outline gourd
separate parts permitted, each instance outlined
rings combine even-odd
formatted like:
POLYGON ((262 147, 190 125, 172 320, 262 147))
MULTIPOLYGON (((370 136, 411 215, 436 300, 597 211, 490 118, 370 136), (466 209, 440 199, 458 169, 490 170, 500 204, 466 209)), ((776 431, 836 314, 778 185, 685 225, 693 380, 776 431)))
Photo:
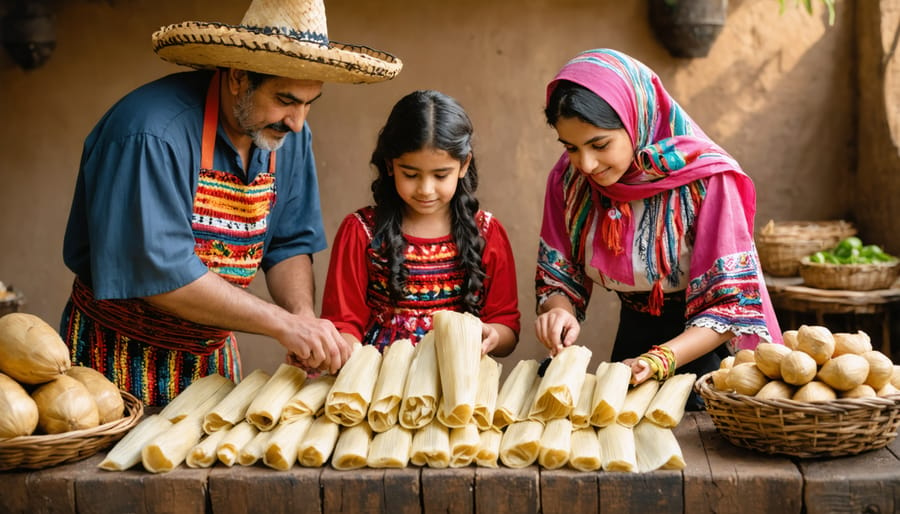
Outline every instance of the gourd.
POLYGON ((56 330, 40 318, 32 314, 15 312, 0 317, 0 371, 22 384, 39 384, 47 382, 66 372, 71 366, 69 350, 56 330))
POLYGON ((796 350, 798 342, 798 330, 788 330, 783 332, 782 336, 783 338, 784 346, 792 350, 796 350))
POLYGON ((877 391, 882 388, 891 381, 894 369, 893 363, 889 357, 877 350, 862 353, 862 358, 865 358, 869 365, 869 372, 865 382, 877 391))
POLYGON ((792 385, 801 386, 806 384, 813 380, 817 371, 817 366, 815 361, 811 356, 804 352, 799 350, 794 350, 784 356, 780 363, 780 370, 782 378, 785 382, 792 385))
POLYGON ((753 396, 769 381, 759 369, 755 363, 747 362, 746 363, 738 364, 731 368, 726 379, 727 386, 738 393, 753 396))
POLYGON ((76 379, 66 375, 60 375, 51 381, 38 387, 31 395, 38 407, 39 417, 38 427, 46 434, 54 434, 96 427, 99 423, 99 415, 96 403, 87 388, 76 379))
POLYGON ((832 357, 837 357, 837 356, 849 353, 861 355, 864 353, 872 350, 871 339, 864 331, 858 331, 855 333, 834 333, 835 347, 832 357))
POLYGON ((755 396, 760 399, 791 399, 795 391, 793 387, 779 380, 774 380, 769 382, 759 390, 755 396))
POLYGON ((806 402, 825 401, 835 400, 837 396, 834 390, 824 383, 819 381, 814 380, 799 388, 794 395, 792 399, 796 401, 806 402))
POLYGON ((118 388, 100 372, 90 367, 76 365, 69 369, 66 374, 82 383, 89 391, 97 406, 100 425, 123 418, 124 410, 124 401, 118 388))
POLYGON ((760 343, 756 349, 754 355, 757 366, 769 379, 781 379, 781 361, 785 355, 789 354, 792 350, 782 345, 771 343, 760 343))
POLYGON ((0 439, 30 435, 38 425, 38 407, 34 401, 20 384, 4 374, 0 373, 0 439))

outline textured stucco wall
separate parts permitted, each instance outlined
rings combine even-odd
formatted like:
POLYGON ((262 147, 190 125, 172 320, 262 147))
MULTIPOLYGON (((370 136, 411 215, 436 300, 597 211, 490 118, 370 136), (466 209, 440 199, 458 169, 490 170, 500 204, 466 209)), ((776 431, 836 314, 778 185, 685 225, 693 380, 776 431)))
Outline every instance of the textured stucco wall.
MULTIPOLYGON (((545 84, 566 60, 582 49, 609 46, 631 53, 658 71, 670 91, 708 132, 738 159, 758 187, 758 225, 769 219, 823 219, 849 216, 852 210, 848 189, 856 183, 856 82, 854 13, 848 2, 838 2, 837 24, 829 28, 822 8, 812 16, 790 3, 781 15, 775 1, 731 0, 726 25, 706 59, 674 59, 657 42, 648 25, 645 1, 511 0, 482 1, 390 0, 380 2, 326 1, 331 39, 368 45, 397 54, 406 66, 396 81, 368 86, 329 85, 310 115, 319 167, 326 228, 330 238, 344 214, 370 202, 368 160, 376 135, 394 101, 413 89, 437 88, 459 99, 474 119, 482 180, 479 194, 483 207, 492 211, 508 228, 517 260, 523 329, 520 346, 508 362, 542 356, 533 336, 532 280, 545 176, 561 150, 554 132, 544 124, 541 113, 545 84)), ((188 20, 214 20, 237 23, 249 2, 198 0, 73 0, 56 3, 58 47, 48 63, 35 71, 21 71, 0 51, 0 155, 4 156, 0 194, 0 280, 15 285, 28 295, 26 309, 56 324, 73 279, 61 260, 62 239, 83 140, 100 115, 120 96, 144 82, 179 69, 158 59, 150 49, 150 33, 161 25, 188 20)), ((580 342, 595 350, 592 367, 607 356, 617 320, 617 301, 613 294, 597 291, 580 342)), ((280 346, 260 336, 241 336, 246 369, 275 367, 282 357, 280 346)), ((328 251, 316 257, 318 283, 323 284, 328 251)), ((265 296, 263 281, 257 279, 252 289, 265 296)), ((879 182, 872 189, 890 187, 879 182)))

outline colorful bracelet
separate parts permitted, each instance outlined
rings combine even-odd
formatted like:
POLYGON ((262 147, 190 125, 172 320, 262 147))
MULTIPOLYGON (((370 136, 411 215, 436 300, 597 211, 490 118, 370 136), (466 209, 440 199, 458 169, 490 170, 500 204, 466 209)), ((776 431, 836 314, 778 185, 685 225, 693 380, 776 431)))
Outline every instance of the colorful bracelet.
POLYGON ((654 345, 645 353, 638 357, 648 364, 652 371, 653 377, 658 381, 663 381, 675 375, 676 361, 674 354, 671 349, 665 346, 660 346, 654 345))

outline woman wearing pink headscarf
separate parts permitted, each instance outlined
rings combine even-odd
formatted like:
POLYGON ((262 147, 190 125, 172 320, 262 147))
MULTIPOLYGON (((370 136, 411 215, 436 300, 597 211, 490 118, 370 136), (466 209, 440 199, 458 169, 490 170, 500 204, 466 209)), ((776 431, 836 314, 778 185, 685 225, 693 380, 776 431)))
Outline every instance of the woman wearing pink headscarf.
POLYGON ((623 361, 631 365, 635 384, 652 377, 662 381, 678 371, 702 374, 718 367, 721 356, 730 349, 755 348, 760 340, 781 343, 781 334, 765 285, 752 237, 756 192, 752 182, 732 157, 710 139, 664 89, 657 75, 639 61, 614 50, 600 49, 583 52, 567 63, 548 86, 545 115, 566 149, 548 177, 536 279, 537 308, 536 335, 552 354, 576 341, 594 283, 616 292, 621 300, 620 324, 610 361, 623 361))

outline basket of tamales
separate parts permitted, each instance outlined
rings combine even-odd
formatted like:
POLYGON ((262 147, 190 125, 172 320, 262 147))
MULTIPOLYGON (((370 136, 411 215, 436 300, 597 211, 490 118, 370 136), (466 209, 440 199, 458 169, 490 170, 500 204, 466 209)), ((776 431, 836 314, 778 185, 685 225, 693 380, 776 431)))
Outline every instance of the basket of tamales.
POLYGON ((830 457, 850 455, 885 447, 895 439, 900 421, 900 375, 889 358, 872 347, 866 333, 831 333, 826 327, 802 325, 799 330, 785 331, 785 344, 762 343, 754 350, 743 350, 725 360, 721 369, 705 374, 696 381, 695 388, 705 402, 706 410, 720 434, 727 440, 738 446, 771 454, 781 454, 799 457, 830 457))

